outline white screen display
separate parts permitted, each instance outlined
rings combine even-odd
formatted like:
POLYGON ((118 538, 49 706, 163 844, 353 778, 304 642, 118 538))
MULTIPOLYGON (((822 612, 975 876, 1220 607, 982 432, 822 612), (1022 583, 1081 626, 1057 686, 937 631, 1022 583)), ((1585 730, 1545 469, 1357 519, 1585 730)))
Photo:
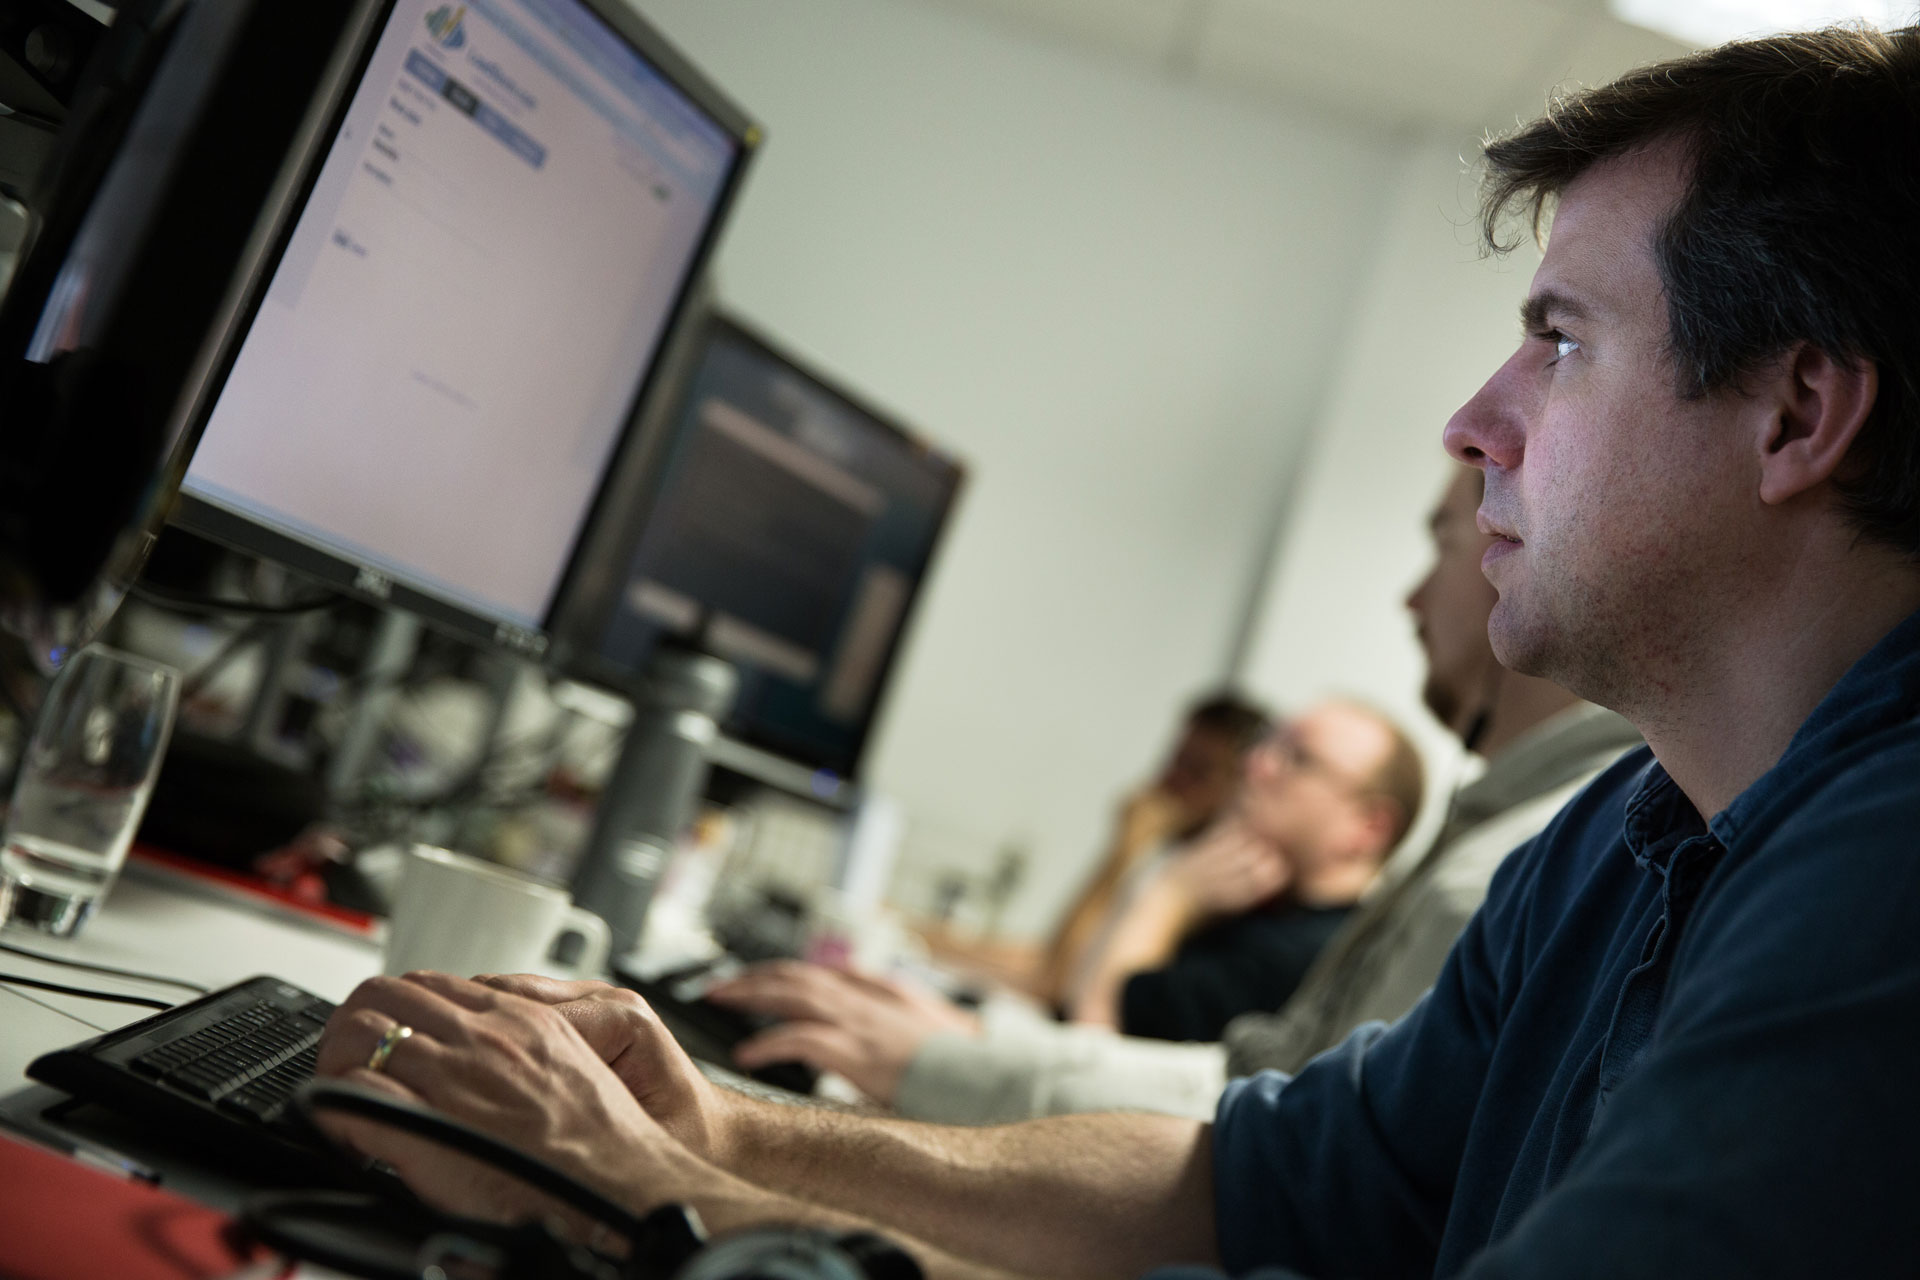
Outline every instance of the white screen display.
POLYGON ((537 628, 549 608, 640 381, 736 161, 736 143, 575 0, 398 0, 192 460, 186 493, 492 619, 537 628))

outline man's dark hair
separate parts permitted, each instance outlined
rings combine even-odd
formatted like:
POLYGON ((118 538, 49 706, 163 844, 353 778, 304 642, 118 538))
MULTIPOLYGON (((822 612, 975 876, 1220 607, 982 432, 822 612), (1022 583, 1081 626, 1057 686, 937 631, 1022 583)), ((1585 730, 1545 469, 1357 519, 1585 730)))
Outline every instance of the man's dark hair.
POLYGON ((1189 710, 1185 722, 1188 727, 1215 734, 1232 742, 1241 752, 1249 749, 1265 735, 1271 727, 1272 717, 1266 709, 1231 691, 1212 695, 1198 702, 1189 710))
POLYGON ((1609 84, 1558 98, 1541 119, 1487 145, 1482 230, 1497 253, 1514 247, 1501 237, 1511 211, 1528 212, 1536 235, 1554 198, 1593 164, 1671 140, 1685 146, 1690 162, 1689 187, 1658 235, 1654 256, 1668 299, 1671 348, 1683 397, 1739 388, 1742 378, 1802 342, 1848 365, 1871 361, 1879 372, 1878 398, 1834 483, 1845 508, 1863 535, 1920 558, 1920 196, 1920 27, 1888 31, 1843 27, 1731 44, 1633 71, 1609 84))

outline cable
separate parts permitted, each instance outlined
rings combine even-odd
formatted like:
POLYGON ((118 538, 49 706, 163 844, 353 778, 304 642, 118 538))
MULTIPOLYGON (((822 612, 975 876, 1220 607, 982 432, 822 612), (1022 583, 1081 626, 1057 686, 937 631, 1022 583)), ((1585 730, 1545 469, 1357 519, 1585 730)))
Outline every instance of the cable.
POLYGON ((321 610, 339 603, 343 597, 331 591, 308 599, 274 604, 222 597, 200 596, 173 591, 146 583, 136 583, 129 591, 130 596, 161 608, 196 614, 226 614, 265 617, 292 616, 321 610))
POLYGON ((655 1215, 644 1218, 557 1169, 485 1133, 440 1114, 355 1085, 317 1079, 301 1087, 295 1103, 310 1120, 316 1112, 335 1111, 364 1118, 440 1144, 488 1164, 569 1205, 637 1243, 646 1241, 662 1227, 655 1215))
POLYGON ((208 994, 213 989, 197 983, 48 955, 6 943, 0 943, 0 951, 51 965, 74 968, 106 975, 178 987, 201 994, 208 994))
POLYGON ((180 695, 181 700, 186 701, 197 695, 239 654, 249 646, 263 640, 270 634, 272 623, 266 620, 255 620, 242 627, 226 640, 219 649, 198 668, 183 679, 180 695))
POLYGON ((429 1273, 422 1262, 489 1256, 490 1274, 502 1277, 581 1278, 739 1280, 771 1276, 805 1280, 924 1280, 915 1259, 889 1240, 868 1232, 837 1234, 803 1226, 765 1225, 710 1240, 694 1209, 670 1202, 640 1216, 571 1176, 503 1142, 443 1114, 344 1082, 314 1079, 294 1094, 293 1107, 309 1124, 324 1110, 356 1115, 460 1152, 554 1197, 626 1239, 626 1258, 618 1263, 594 1247, 571 1244, 544 1223, 529 1222, 513 1227, 452 1216, 416 1200, 326 1192, 271 1193, 250 1197, 241 1213, 243 1230, 282 1254, 368 1277, 411 1277, 429 1273))
POLYGON ((536 779, 510 787, 497 787, 489 794, 487 774, 503 769, 512 771, 524 768, 529 760, 537 765, 543 758, 555 757, 563 747, 573 713, 565 713, 552 724, 508 737, 497 737, 483 745, 476 757, 460 769, 459 774, 430 794, 407 797, 380 796, 371 792, 342 802, 342 809, 352 812, 386 811, 416 813, 456 806, 479 808, 512 808, 547 793, 549 767, 539 769, 536 779), (524 759, 511 759, 517 753, 524 759))
POLYGON ((87 1028, 96 1033, 106 1033, 109 1028, 82 1018, 54 1004, 26 992, 13 992, 18 998, 87 1028))
POLYGON ((0 984, 9 984, 101 1001, 140 1006, 164 1011, 175 1008, 176 1004, 145 997, 106 992, 57 984, 13 974, 0 973, 0 984))

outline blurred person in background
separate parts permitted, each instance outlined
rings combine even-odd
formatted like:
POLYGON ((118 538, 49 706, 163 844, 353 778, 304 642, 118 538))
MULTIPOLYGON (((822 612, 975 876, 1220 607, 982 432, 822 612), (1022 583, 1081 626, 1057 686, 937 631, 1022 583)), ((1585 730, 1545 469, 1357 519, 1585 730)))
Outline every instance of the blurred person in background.
POLYGON ((1116 816, 1110 844, 1048 941, 1041 945, 961 936, 939 924, 923 927, 922 934, 936 958, 959 973, 1025 993, 1052 1009, 1064 1011, 1086 980, 1091 954, 1102 944, 1153 865, 1175 847, 1199 834, 1223 814, 1238 788, 1244 754, 1267 733, 1271 718, 1265 709, 1233 692, 1220 692, 1195 703, 1182 720, 1177 738, 1155 778, 1127 795, 1116 816))
MULTIPOLYGON (((1282 1006, 1345 921, 1417 814, 1424 783, 1418 754, 1403 732, 1378 711, 1336 699, 1284 723, 1247 755, 1241 790, 1226 817, 1155 867, 1093 950, 1088 976, 1069 1011, 1080 1024, 1166 1040, 1216 1039, 1235 1015, 1282 1006)), ((1055 1027, 1016 1001, 989 1000, 984 1021, 943 1006, 939 998, 901 983, 793 961, 759 967, 709 992, 720 1003, 790 1020, 740 1045, 742 1064, 794 1060, 827 1063, 884 1101, 919 1044, 935 1031, 1017 1038, 1021 1027, 1055 1027)))
POLYGON ((1205 833, 1162 863, 1127 905, 1090 961, 1089 972, 1068 1010, 1070 1021, 1169 1040, 1214 1038, 1236 1014, 1283 1003, 1369 886, 1418 811, 1424 778, 1417 752, 1401 730, 1382 714, 1349 702, 1330 701, 1280 725, 1246 755, 1241 787, 1230 812, 1205 833))
POLYGON ((1048 1114, 1126 1108, 1208 1117, 1227 1079, 1269 1067, 1295 1072, 1362 1022, 1397 1020, 1426 992, 1508 853, 1532 837, 1588 780, 1641 739, 1626 721, 1546 681, 1505 671, 1494 657, 1486 627, 1497 596, 1479 566, 1494 538, 1474 525, 1483 483, 1479 470, 1456 470, 1427 521, 1434 552, 1431 569, 1406 599, 1427 666, 1422 698, 1432 714, 1489 764, 1483 773, 1454 796, 1441 831, 1418 859, 1398 867, 1327 945, 1290 999, 1229 1022, 1220 1043, 1172 1044, 1042 1024, 991 1004, 982 1020, 957 1019, 934 997, 908 984, 792 965, 761 983, 795 1022, 742 1044, 743 1061, 758 1065, 768 1053, 799 1054, 818 1067, 839 1072, 904 1115, 957 1123, 990 1123, 1048 1114))

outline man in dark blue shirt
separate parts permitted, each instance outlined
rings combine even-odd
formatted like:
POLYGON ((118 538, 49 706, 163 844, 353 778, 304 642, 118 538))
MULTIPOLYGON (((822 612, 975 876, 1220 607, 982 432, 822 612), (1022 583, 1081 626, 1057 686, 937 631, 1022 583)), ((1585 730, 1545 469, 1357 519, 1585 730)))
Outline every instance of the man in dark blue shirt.
MULTIPOLYGON (((368 983, 342 1009, 323 1044, 322 1068, 432 1103, 519 1142, 637 1207, 687 1199, 716 1227, 778 1220, 887 1226, 934 1275, 1116 1276, 1217 1266, 1274 1276, 1796 1277, 1913 1274, 1920 1254, 1904 1227, 1920 1195, 1920 305, 1920 31, 1839 30, 1732 45, 1627 75, 1489 147, 1488 237, 1509 208, 1553 211, 1552 233, 1526 302, 1522 345, 1446 428, 1448 451, 1486 474, 1482 529, 1501 538, 1482 564, 1500 596, 1489 631, 1500 660, 1622 712, 1650 744, 1600 777, 1503 870, 1428 998, 1392 1029, 1370 1025, 1290 1079, 1269 1073, 1229 1087, 1214 1125, 1138 1115, 1078 1116, 972 1131, 784 1109, 722 1093, 699 1076, 631 997, 584 985, 422 976, 368 983), (375 1075, 359 1065, 399 1023, 415 1030, 375 1075)), ((365 1126, 341 1128, 433 1196, 505 1213, 529 1210, 517 1195, 365 1126)))

